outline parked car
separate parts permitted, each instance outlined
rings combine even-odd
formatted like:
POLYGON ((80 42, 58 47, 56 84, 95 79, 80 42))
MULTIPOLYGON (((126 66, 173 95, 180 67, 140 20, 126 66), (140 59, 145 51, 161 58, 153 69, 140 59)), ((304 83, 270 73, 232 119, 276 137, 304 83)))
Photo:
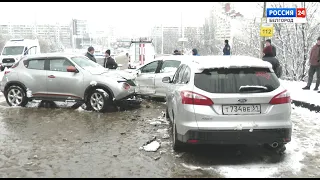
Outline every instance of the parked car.
POLYGON ((7 103, 11 106, 24 106, 31 100, 61 101, 68 102, 76 102, 80 106, 84 103, 88 109, 101 112, 105 110, 107 106, 116 104, 133 96, 135 92, 135 86, 134 82, 123 77, 114 71, 110 71, 104 68, 100 65, 91 61, 86 57, 81 55, 53 54, 43 54, 39 55, 29 56, 22 59, 11 67, 13 69, 6 70, 0 85, 0 90, 4 93, 7 103))
POLYGON ((172 77, 181 63, 183 61, 192 59, 192 56, 188 57, 189 56, 175 56, 171 55, 173 56, 163 56, 155 59, 141 66, 137 67, 137 69, 132 70, 128 70, 128 72, 134 73, 136 74, 137 92, 138 94, 145 95, 153 97, 160 97, 165 98, 166 94, 166 92, 167 84, 166 84, 162 82, 162 78, 167 76, 172 77))
POLYGON ((251 57, 241 56, 197 56, 195 61, 181 64, 173 77, 164 77, 162 81, 169 85, 166 95, 167 101, 167 116, 172 123, 173 135, 173 148, 180 151, 184 145, 189 144, 263 144, 282 153, 285 149, 285 144, 291 141, 292 124, 291 119, 291 101, 289 92, 281 85, 270 64, 259 59, 251 57))

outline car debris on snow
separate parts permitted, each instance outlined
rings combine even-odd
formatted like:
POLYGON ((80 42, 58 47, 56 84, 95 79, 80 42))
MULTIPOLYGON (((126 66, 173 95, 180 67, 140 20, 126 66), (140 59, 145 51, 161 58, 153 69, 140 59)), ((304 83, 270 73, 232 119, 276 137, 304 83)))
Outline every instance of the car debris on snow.
POLYGON ((164 134, 162 137, 162 139, 167 139, 171 136, 168 134, 164 134))
POLYGON ((160 156, 158 156, 154 158, 154 160, 158 160, 162 157, 160 156))
POLYGON ((144 146, 143 147, 144 150, 148 152, 156 152, 160 147, 160 143, 159 142, 155 140, 156 141, 151 142, 151 143, 144 146))
POLYGON ((28 88, 27 87, 26 93, 28 98, 32 97, 33 95, 32 96, 32 91, 28 88))
POLYGON ((153 136, 151 140, 147 141, 144 145, 143 143, 143 146, 138 149, 140 150, 144 150, 148 152, 155 152, 160 148, 160 144, 157 140, 156 142, 156 136, 153 136))
POLYGON ((95 81, 91 81, 90 84, 92 86, 96 86, 97 84, 97 82, 95 81))

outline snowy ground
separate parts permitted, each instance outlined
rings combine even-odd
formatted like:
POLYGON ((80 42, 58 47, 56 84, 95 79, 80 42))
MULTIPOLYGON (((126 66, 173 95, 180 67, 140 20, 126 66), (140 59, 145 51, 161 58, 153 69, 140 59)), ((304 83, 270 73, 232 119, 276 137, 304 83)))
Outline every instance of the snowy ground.
POLYGON ((312 90, 302 90, 302 88, 306 86, 307 83, 306 82, 302 82, 292 81, 281 80, 281 84, 289 90, 291 94, 291 97, 293 100, 306 102, 317 105, 320 105, 320 93, 317 93, 317 91, 313 91, 314 86, 315 88, 315 83, 312 84, 311 89, 312 90))

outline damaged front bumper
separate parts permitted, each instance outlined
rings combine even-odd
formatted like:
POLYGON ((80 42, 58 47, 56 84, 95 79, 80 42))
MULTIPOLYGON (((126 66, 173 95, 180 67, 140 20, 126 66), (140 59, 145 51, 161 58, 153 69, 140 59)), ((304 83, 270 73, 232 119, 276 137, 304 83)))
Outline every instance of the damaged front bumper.
POLYGON ((140 106, 140 105, 142 102, 142 98, 141 98, 134 93, 135 94, 132 94, 126 97, 119 100, 114 100, 115 105, 119 106, 120 107, 135 107, 140 106))

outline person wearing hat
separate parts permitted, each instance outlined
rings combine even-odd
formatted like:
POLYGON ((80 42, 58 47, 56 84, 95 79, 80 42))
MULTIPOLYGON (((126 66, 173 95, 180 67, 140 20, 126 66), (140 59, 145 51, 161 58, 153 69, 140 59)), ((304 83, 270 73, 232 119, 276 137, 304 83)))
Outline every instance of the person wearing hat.
POLYGON ((179 50, 174 50, 173 56, 174 55, 181 55, 181 52, 177 51, 179 50))
MULTIPOLYGON (((318 36, 316 45, 313 46, 310 52, 309 65, 310 65, 308 73, 308 79, 307 86, 301 89, 307 90, 310 90, 310 87, 312 83, 314 74, 317 73, 317 77, 316 84, 314 90, 319 90, 320 80, 320 36, 319 38, 318 36)), ((320 91, 317 92, 320 93, 320 91)))
POLYGON ((282 73, 282 71, 279 60, 278 59, 274 57, 274 52, 273 54, 272 47, 270 46, 266 46, 263 50, 264 55, 262 59, 264 61, 265 61, 269 62, 272 66, 273 71, 274 71, 278 78, 280 78, 282 73))
POLYGON ((104 63, 104 67, 110 69, 117 69, 118 65, 115 61, 110 55, 111 55, 111 51, 108 49, 107 51, 106 49, 104 63))
POLYGON ((84 55, 94 62, 97 62, 94 56, 94 48, 93 47, 89 47, 88 50, 88 52, 84 55))
POLYGON ((193 50, 192 48, 192 55, 195 56, 201 56, 198 54, 198 50, 194 48, 193 50))
POLYGON ((223 49, 223 55, 230 55, 231 54, 231 50, 230 46, 227 39, 226 41, 225 39, 225 45, 223 49))
POLYGON ((276 54, 276 47, 271 44, 271 39, 267 39, 266 42, 266 46, 271 46, 272 48, 273 55, 275 58, 276 54))

